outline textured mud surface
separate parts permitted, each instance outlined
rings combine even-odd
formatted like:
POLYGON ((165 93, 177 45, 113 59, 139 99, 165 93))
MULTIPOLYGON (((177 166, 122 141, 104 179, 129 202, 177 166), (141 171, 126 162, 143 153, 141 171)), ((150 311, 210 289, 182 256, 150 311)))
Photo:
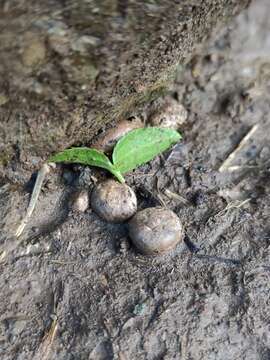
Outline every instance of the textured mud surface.
POLYGON ((140 106, 161 93, 174 75, 179 62, 183 65, 190 56, 193 45, 199 42, 213 29, 215 23, 224 23, 246 6, 250 0, 198 0, 191 5, 189 0, 174 1, 168 0, 157 1, 95 0, 68 1, 8 0, 0 3, 0 138, 0 172, 7 163, 21 161, 25 169, 35 169, 38 162, 53 152, 74 144, 89 143, 92 137, 107 124, 112 125, 116 121, 139 110, 140 106), (30 153, 37 158, 29 158, 30 153))
MULTIPOLYGON (((33 182, 28 173, 15 184, 7 181, 0 189, 1 229, 0 238, 2 251, 7 251, 0 264, 0 355, 3 360, 48 359, 71 360, 76 359, 163 360, 182 359, 239 359, 266 360, 270 358, 269 308, 270 304, 269 285, 270 266, 269 251, 270 232, 269 217, 270 195, 269 171, 270 83, 270 5, 268 0, 257 0, 227 28, 215 32, 206 47, 199 48, 187 67, 179 69, 177 78, 168 95, 177 99, 188 111, 188 118, 182 126, 183 140, 170 151, 127 177, 127 181, 136 192, 140 208, 162 204, 175 211, 181 219, 186 233, 185 241, 168 254, 153 258, 140 255, 130 246, 125 225, 110 225, 100 220, 91 210, 81 214, 70 211, 67 205, 74 188, 91 188, 96 177, 106 177, 105 173, 79 167, 60 168, 49 177, 31 222, 19 242, 13 236, 28 203, 33 182), (217 172, 220 166, 255 123, 259 128, 240 150, 231 164, 233 171, 217 172)), ((140 115, 146 120, 152 111, 162 105, 161 100, 149 104, 140 115)))

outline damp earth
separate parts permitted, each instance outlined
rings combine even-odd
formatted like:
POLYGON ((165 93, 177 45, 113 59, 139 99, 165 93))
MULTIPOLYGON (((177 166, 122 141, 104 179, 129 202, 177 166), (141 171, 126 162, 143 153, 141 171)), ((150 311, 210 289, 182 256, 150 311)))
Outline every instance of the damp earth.
MULTIPOLYGON (((21 172, 19 165, 0 182, 1 235, 0 286, 0 357, 4 360, 52 359, 65 360, 111 359, 128 360, 219 359, 266 360, 270 358, 269 307, 270 303, 269 286, 270 265, 269 260, 270 227, 269 222, 270 190, 269 173, 270 83, 269 0, 258 0, 232 22, 229 27, 216 29, 207 43, 197 48, 191 62, 179 69, 174 83, 163 97, 146 105, 138 114, 146 123, 155 111, 160 114, 170 101, 177 102, 187 110, 187 117, 178 125, 184 139, 165 153, 126 176, 126 182, 135 191, 138 201, 138 211, 150 207, 166 207, 179 216, 186 235, 172 251, 153 257, 141 255, 130 243, 126 224, 114 224, 104 221, 89 207, 83 212, 71 211, 68 204, 74 193, 81 191, 91 192, 97 182, 108 178, 107 172, 80 166, 58 166, 47 179, 32 218, 20 240, 14 238, 14 233, 27 207, 36 174, 21 172), (220 168, 229 155, 234 152, 250 129, 257 124, 257 129, 236 153, 228 168, 221 172, 220 168)), ((43 60, 43 49, 39 58, 31 58, 31 49, 24 54, 24 62, 30 66, 43 60)))

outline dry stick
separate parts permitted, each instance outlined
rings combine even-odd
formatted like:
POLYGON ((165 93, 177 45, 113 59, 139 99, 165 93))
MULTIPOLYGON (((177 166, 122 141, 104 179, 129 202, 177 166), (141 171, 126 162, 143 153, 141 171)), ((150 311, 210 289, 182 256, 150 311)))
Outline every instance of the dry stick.
MULTIPOLYGON (((245 165, 241 166, 237 165, 233 166, 229 166, 227 169, 227 171, 231 172, 241 169, 253 169, 264 170, 267 166, 269 163, 269 161, 265 161, 265 162, 260 165, 261 164, 255 165, 245 165)), ((266 170, 268 170, 267 168, 266 170)))
POLYGON ((46 334, 43 339, 43 341, 40 345, 37 352, 34 357, 33 360, 47 360, 51 350, 52 345, 56 335, 58 328, 58 319, 56 315, 55 318, 53 320, 49 330, 46 334))
POLYGON ((45 177, 50 171, 50 166, 54 166, 53 162, 50 164, 44 164, 39 171, 31 197, 29 205, 25 216, 22 220, 20 225, 15 233, 16 237, 19 237, 22 233, 30 218, 35 208, 45 177))
POLYGON ((225 209, 222 211, 226 211, 232 209, 238 209, 245 205, 246 204, 251 201, 251 198, 248 198, 246 199, 241 202, 233 202, 227 205, 225 209))
POLYGON ((175 200, 179 201, 185 205, 190 205, 190 202, 185 198, 178 194, 173 192, 168 189, 165 189, 164 192, 165 195, 169 198, 173 200, 175 200))
POLYGON ((227 169, 228 172, 233 172, 244 168, 246 169, 250 169, 258 167, 259 166, 242 166, 236 165, 234 166, 229 166, 227 169))
POLYGON ((258 126, 260 125, 256 124, 252 126, 252 127, 248 132, 243 138, 235 149, 227 158, 219 168, 218 170, 219 172, 223 172, 227 170, 229 167, 231 163, 236 156, 236 155, 243 147, 246 143, 248 141, 258 128, 258 126))
POLYGON ((0 254, 0 264, 6 256, 7 253, 4 249, 0 254))

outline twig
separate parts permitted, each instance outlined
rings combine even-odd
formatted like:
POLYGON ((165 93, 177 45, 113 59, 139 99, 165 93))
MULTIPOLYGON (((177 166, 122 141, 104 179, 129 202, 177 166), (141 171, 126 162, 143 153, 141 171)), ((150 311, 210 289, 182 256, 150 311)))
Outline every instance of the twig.
POLYGON ((127 174, 126 176, 131 178, 135 178, 136 180, 136 178, 149 177, 153 177, 156 173, 157 172, 148 173, 144 174, 146 173, 141 172, 137 174, 127 174))
POLYGON ((31 197, 29 205, 25 216, 22 220, 15 234, 17 238, 21 235, 24 229, 28 222, 31 217, 36 205, 45 177, 50 171, 50 166, 54 166, 54 164, 44 164, 39 171, 31 197))
POLYGON ((173 200, 175 200, 179 201, 185 205, 190 205, 190 202, 185 198, 178 194, 173 192, 168 189, 165 189, 164 192, 165 195, 169 198, 173 200))
POLYGON ((36 354, 35 355, 34 360, 40 359, 41 360, 47 360, 50 353, 52 344, 56 335, 58 327, 58 320, 57 316, 54 316, 54 317, 49 330, 45 335, 41 344, 36 354))
POLYGON ((158 191, 157 198, 159 200, 160 204, 161 205, 165 208, 167 208, 167 206, 165 202, 162 197, 161 193, 159 192, 158 191))
POLYGON ((269 163, 269 161, 265 161, 264 163, 255 165, 241 165, 229 166, 227 169, 227 171, 232 172, 237 171, 243 169, 249 169, 268 170, 267 167, 267 166, 269 163))
POLYGON ((227 211, 227 210, 235 208, 235 209, 239 209, 240 208, 246 204, 251 201, 251 198, 248 198, 246 199, 241 202, 236 201, 235 203, 228 204, 224 210, 222 211, 227 211))
POLYGON ((231 209, 239 209, 251 201, 251 198, 247 198, 241 202, 237 200, 228 204, 227 205, 224 209, 220 211, 216 214, 215 213, 214 217, 219 216, 220 216, 226 213, 226 211, 230 210, 231 209))
POLYGON ((258 167, 259 166, 251 166, 245 165, 247 166, 234 165, 236 166, 229 166, 227 169, 228 172, 232 172, 240 170, 244 168, 245 169, 250 169, 258 167))
POLYGON ((3 250, 0 254, 0 262, 2 262, 6 256, 6 254, 7 254, 5 250, 3 250))
POLYGON ((242 139, 233 152, 231 152, 227 158, 219 168, 218 170, 219 172, 223 172, 227 170, 229 167, 231 163, 236 156, 237 154, 243 147, 246 143, 248 141, 258 128, 258 126, 260 125, 256 124, 252 126, 252 127, 248 132, 242 139))
POLYGON ((61 260, 48 259, 47 261, 54 264, 61 265, 73 265, 79 263, 76 261, 69 262, 59 261, 61 260))

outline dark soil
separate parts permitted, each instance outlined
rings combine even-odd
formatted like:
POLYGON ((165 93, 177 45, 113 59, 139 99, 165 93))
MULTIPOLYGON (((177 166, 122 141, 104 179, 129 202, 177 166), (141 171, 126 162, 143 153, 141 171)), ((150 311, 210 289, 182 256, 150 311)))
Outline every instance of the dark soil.
MULTIPOLYGON (((217 31, 205 46, 200 47, 187 67, 179 68, 176 81, 166 96, 176 98, 190 113, 181 130, 184 139, 171 150, 127 176, 127 182, 136 192, 140 208, 162 205, 174 210, 181 220, 185 229, 185 240, 169 253, 161 256, 149 257, 138 254, 128 241, 126 225, 111 225, 101 220, 90 209, 83 214, 70 211, 68 205, 70 194, 79 188, 91 188, 96 178, 103 178, 109 175, 98 170, 75 166, 59 167, 48 178, 30 224, 19 241, 15 239, 14 233, 26 209, 33 185, 35 173, 30 180, 28 172, 17 181, 4 183, 0 189, 1 229, 0 240, 3 253, 0 265, 0 355, 3 360, 47 359, 70 360, 77 359, 162 360, 232 359, 265 360, 270 359, 269 308, 270 304, 269 287, 270 264, 269 260, 270 225, 268 220, 270 202, 269 161, 270 91, 270 4, 268 0, 257 0, 227 28, 217 31), (256 123, 258 128, 232 161, 233 171, 218 172, 219 167, 256 123)), ((147 120, 151 112, 162 105, 163 99, 150 103, 140 115, 147 120)))
POLYGON ((5 174, 5 165, 12 162, 16 164, 21 163, 19 170, 33 170, 52 153, 75 144, 88 144, 97 132, 138 111, 146 103, 159 96, 173 79, 178 63, 185 64, 191 55, 194 45, 206 38, 213 29, 216 24, 226 23, 249 4, 251 0, 197 0, 192 3, 188 0, 175 1, 169 0, 138 0, 134 1, 122 0, 52 0, 48 1, 32 0, 1 0, 0 6, 0 175, 10 178, 10 174, 5 174))

